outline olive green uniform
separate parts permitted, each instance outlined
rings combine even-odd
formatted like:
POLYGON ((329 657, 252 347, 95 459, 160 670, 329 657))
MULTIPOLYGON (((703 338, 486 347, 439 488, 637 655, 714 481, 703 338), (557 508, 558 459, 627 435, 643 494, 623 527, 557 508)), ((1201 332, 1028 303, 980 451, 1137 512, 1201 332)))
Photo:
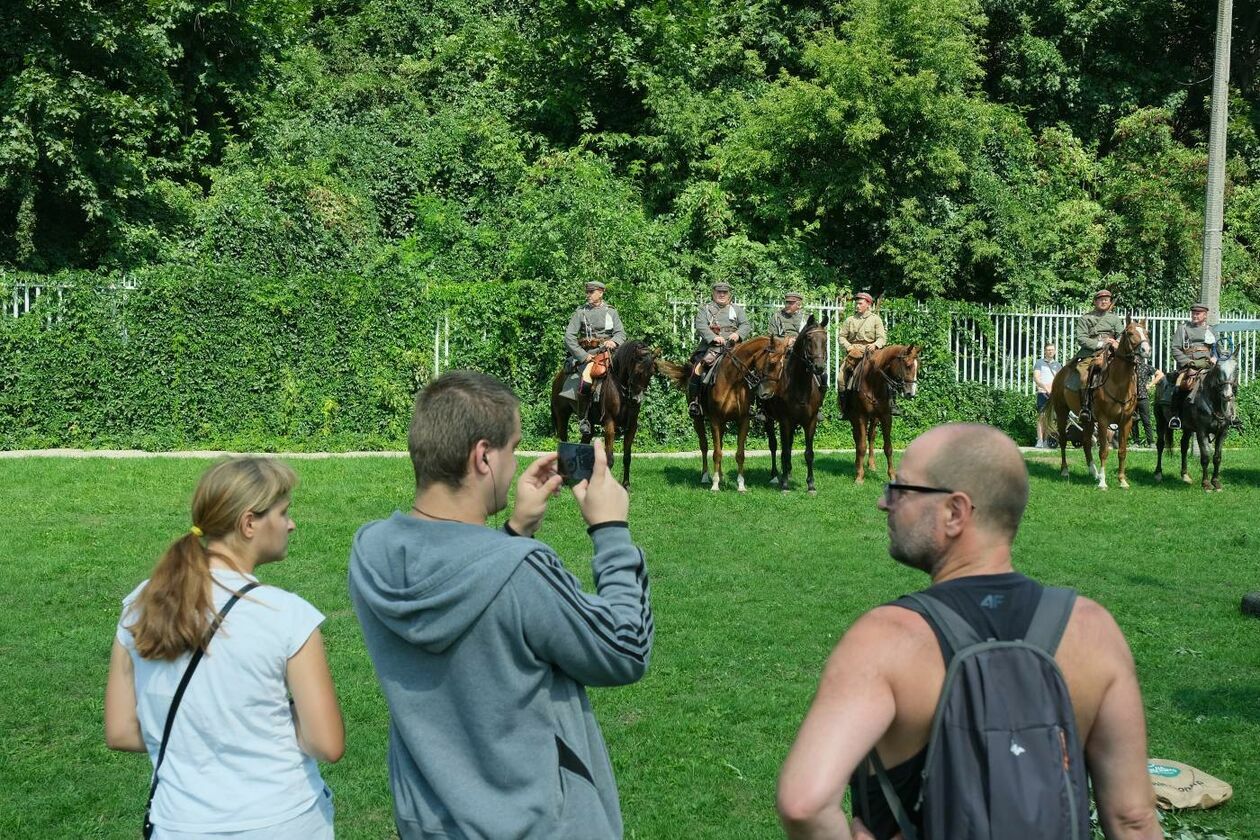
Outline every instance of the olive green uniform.
POLYGON ((1072 361, 1076 362, 1093 357, 1097 352, 1105 347, 1107 338, 1117 338, 1124 332, 1124 324, 1120 316, 1111 311, 1103 312, 1095 310, 1080 317, 1076 325, 1076 337, 1079 348, 1072 361))
POLYGON ((771 313, 769 324, 769 335, 776 338, 794 338, 798 336, 803 328, 806 320, 806 316, 803 310, 798 310, 794 313, 788 314, 784 308, 771 313))
POLYGON ((1212 353, 1216 338, 1210 327, 1205 323, 1201 326, 1196 326, 1189 322, 1181 324, 1173 337, 1172 352, 1178 370, 1190 368, 1201 370, 1212 365, 1212 353))
POLYGON ((1090 412, 1091 397, 1090 384, 1090 369, 1107 345, 1107 339, 1117 339, 1124 330, 1124 323, 1120 316, 1109 310, 1105 312, 1096 309, 1079 317, 1075 331, 1079 350, 1068 364, 1075 364, 1080 381, 1081 407, 1082 418, 1090 412))
POLYGON ((840 372, 839 388, 845 389, 849 375, 859 356, 851 351, 855 348, 864 349, 871 346, 877 350, 887 345, 887 333, 881 317, 872 310, 868 310, 864 315, 855 314, 844 321, 839 331, 838 340, 847 355, 840 372))
POLYGON ((741 341, 747 340, 751 333, 751 326, 743 306, 731 303, 722 306, 710 300, 698 310, 694 320, 694 328, 698 341, 697 351, 703 351, 720 344, 732 334, 738 334, 741 341))
POLYGON ((584 304, 575 310, 565 330, 564 343, 569 356, 575 361, 575 367, 590 360, 591 352, 609 338, 619 346, 626 341, 626 335, 617 311, 601 301, 599 305, 584 304), (583 347, 583 342, 589 346, 583 347))

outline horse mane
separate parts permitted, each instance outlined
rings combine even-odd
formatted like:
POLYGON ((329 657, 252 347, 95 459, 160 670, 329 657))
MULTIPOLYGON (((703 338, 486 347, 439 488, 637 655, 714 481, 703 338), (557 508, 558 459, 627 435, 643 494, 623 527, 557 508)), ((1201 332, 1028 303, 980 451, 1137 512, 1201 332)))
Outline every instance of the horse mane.
POLYGON ((872 357, 873 367, 882 368, 886 365, 894 358, 909 350, 916 345, 910 344, 895 344, 888 345, 873 352, 872 357))
POLYGON ((613 355, 611 365, 611 373, 618 381, 625 382, 633 371, 641 350, 648 346, 642 341, 628 341, 617 347, 613 355))

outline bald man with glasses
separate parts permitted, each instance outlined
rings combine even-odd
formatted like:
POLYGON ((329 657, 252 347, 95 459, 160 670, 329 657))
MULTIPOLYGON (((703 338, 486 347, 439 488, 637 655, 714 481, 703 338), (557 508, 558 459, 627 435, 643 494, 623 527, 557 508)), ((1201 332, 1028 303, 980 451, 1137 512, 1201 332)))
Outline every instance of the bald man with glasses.
MULTIPOLYGON (((952 652, 942 634, 908 597, 866 612, 848 629, 825 665, 819 688, 780 774, 777 802, 781 820, 789 838, 882 840, 899 836, 898 811, 922 837, 924 812, 921 792, 930 730, 952 652), (875 756, 887 771, 893 802, 869 770, 875 756), (841 809, 841 799, 850 784, 854 803, 852 821, 841 809)), ((973 424, 950 424, 930 430, 909 445, 898 468, 898 481, 886 485, 877 507, 888 515, 889 553, 896 561, 931 575, 932 586, 916 594, 952 609, 983 639, 1009 640, 1025 638, 1042 595, 1042 585, 1012 569, 1012 545, 1029 496, 1028 474, 1017 445, 997 428, 973 424)), ((1101 824, 1108 840, 1157 840, 1162 837, 1146 765, 1146 738, 1143 705, 1133 660, 1121 631, 1105 608, 1086 598, 1076 596, 1054 656, 1068 691, 1086 769, 1093 784, 1101 824)), ((1022 840, 1042 840, 1035 828, 1020 835, 1022 840)), ((1088 837, 1088 798, 1083 788, 1085 831, 1088 837)))

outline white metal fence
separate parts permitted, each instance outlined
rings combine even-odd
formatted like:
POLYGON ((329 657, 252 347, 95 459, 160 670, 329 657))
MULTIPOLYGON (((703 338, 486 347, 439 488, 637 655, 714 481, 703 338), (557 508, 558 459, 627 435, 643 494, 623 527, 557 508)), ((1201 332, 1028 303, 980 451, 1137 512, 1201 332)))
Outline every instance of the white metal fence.
MULTIPOLYGON (((982 316, 960 313, 951 314, 949 350, 953 359, 955 381, 981 382, 1000 389, 1033 393, 1032 368, 1047 344, 1055 344, 1060 362, 1071 358, 1077 350, 1075 327, 1081 312, 1053 310, 1015 313, 992 307, 982 316)), ((1170 310, 1144 312, 1135 310, 1125 314, 1145 319, 1152 348, 1152 364, 1167 369, 1172 365, 1171 347, 1176 328, 1187 319, 1187 313, 1170 310)), ((838 340, 839 326, 850 313, 834 303, 807 303, 801 308, 819 319, 829 315, 828 368, 836 377, 844 356, 838 340)), ((1245 385, 1255 377, 1260 358, 1260 340, 1254 331, 1218 332, 1218 336, 1230 338, 1240 361, 1240 382, 1245 385)), ((694 344, 693 318, 702 301, 671 300, 674 337, 682 344, 694 344)), ((766 333, 770 314, 783 305, 781 301, 743 303, 753 327, 753 335, 766 333)), ((880 313, 890 333, 896 326, 897 312, 889 310, 880 313)), ((1254 314, 1232 313, 1221 317, 1222 322, 1260 318, 1254 314)))
MULTIPOLYGON (((950 350, 953 357, 956 381, 977 381, 1002 389, 1033 393, 1032 366, 1049 343, 1056 346, 1059 360, 1067 362, 1078 350, 1075 329, 1080 313, 1059 311, 1009 312, 990 310, 982 320, 958 313, 951 317, 950 350)), ((1145 312, 1137 310, 1121 314, 1145 320, 1152 351, 1151 364, 1169 371, 1173 367, 1172 344, 1178 326, 1187 320, 1187 313, 1170 310, 1145 312)), ((1240 384, 1246 384, 1254 378, 1257 366, 1257 337, 1254 331, 1216 331, 1218 338, 1228 338, 1239 358, 1240 384)), ((1229 314, 1221 317, 1222 321, 1249 320, 1257 318, 1252 314, 1229 314)))
MULTIPOLYGON (((47 319, 51 320, 59 316, 61 307, 66 295, 75 288, 75 284, 63 282, 35 282, 24 280, 13 280, 0 270, 0 290, 8 286, 9 292, 8 298, 0 308, 0 317, 16 317, 27 314, 46 296, 56 297, 56 307, 49 310, 46 314, 47 319)), ((124 292, 136 289, 138 284, 134 279, 125 277, 119 280, 100 284, 97 288, 113 291, 124 292)))

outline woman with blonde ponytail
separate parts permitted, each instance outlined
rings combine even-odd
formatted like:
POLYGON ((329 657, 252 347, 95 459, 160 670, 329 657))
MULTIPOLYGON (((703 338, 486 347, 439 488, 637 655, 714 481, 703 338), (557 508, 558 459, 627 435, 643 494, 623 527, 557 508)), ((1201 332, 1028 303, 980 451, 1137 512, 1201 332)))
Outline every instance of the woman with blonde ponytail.
POLYGON ((220 838, 235 840, 322 840, 333 837, 332 797, 319 774, 317 761, 336 762, 344 752, 344 728, 319 629, 324 616, 302 598, 278 588, 256 584, 255 568, 284 558, 294 523, 289 514, 290 495, 297 479, 290 467, 275 459, 248 457, 218 462, 203 475, 194 495, 190 528, 170 545, 148 579, 127 596, 114 640, 105 699, 105 735, 109 748, 148 753, 157 770, 151 808, 154 839, 220 838), (169 710, 191 660, 197 662, 174 714, 164 755, 158 760, 169 710), (216 617, 235 596, 236 600, 217 628, 216 617))

